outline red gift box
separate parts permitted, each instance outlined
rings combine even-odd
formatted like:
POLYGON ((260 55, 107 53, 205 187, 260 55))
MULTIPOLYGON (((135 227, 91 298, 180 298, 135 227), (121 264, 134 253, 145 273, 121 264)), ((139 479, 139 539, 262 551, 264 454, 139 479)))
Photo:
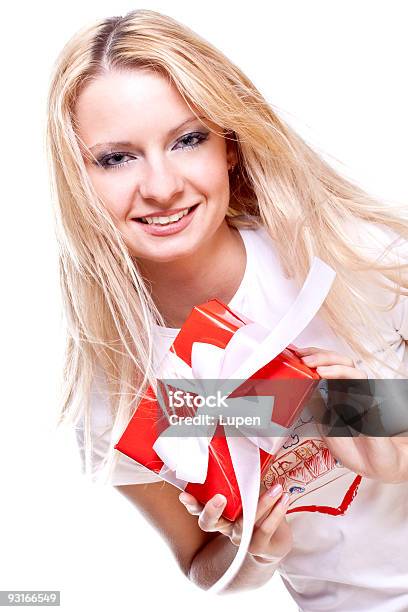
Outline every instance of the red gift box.
MULTIPOLYGON (((273 422, 288 429, 297 419, 320 379, 316 371, 309 368, 289 349, 285 350, 269 363, 265 365, 243 383, 230 396, 259 395, 270 395, 270 381, 279 386, 279 391, 275 396, 273 408, 273 422)), ((242 326, 253 322, 246 317, 233 311, 216 298, 193 308, 170 349, 190 367, 193 342, 203 342, 225 349, 235 332, 242 326)), ((153 389, 149 387, 115 448, 140 464, 160 475, 164 463, 154 450, 153 446, 159 434, 169 426, 169 422, 154 394, 153 389)), ((192 495, 200 502, 204 504, 218 492, 228 499, 222 516, 233 522, 242 511, 241 497, 222 425, 218 424, 210 445, 207 476, 204 483, 187 483, 184 490, 192 495)), ((261 480, 275 456, 259 448, 261 480)))

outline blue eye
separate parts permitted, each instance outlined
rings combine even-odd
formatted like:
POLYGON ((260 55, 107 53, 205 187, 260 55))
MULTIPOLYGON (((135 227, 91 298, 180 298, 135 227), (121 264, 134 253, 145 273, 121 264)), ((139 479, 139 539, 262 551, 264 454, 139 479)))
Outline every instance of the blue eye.
MULTIPOLYGON (((105 169, 110 169, 122 167, 128 164, 128 162, 136 158, 128 153, 116 152, 100 157, 94 164, 105 169), (119 162, 121 159, 127 157, 131 160, 119 162), (111 161, 116 161, 121 163, 111 163, 111 161)), ((193 149, 197 147, 202 143, 207 140, 209 133, 194 132, 185 135, 178 141, 177 145, 180 143, 185 146, 178 147, 176 146, 175 150, 182 149, 193 149)))
POLYGON ((124 153, 113 153, 115 154, 105 156, 105 157, 99 159, 97 163, 97 165, 99 165, 106 169, 111 168, 117 168, 125 165, 129 162, 126 162, 111 164, 110 161, 113 160, 119 161, 121 157, 122 158, 126 157, 130 157, 130 156, 124 153))
POLYGON ((185 135, 179 142, 184 143, 188 142, 196 138, 197 142, 190 144, 186 144, 185 148, 194 148, 200 145, 201 143, 202 142, 206 140, 208 136, 208 133, 204 134, 199 132, 196 132, 185 135))

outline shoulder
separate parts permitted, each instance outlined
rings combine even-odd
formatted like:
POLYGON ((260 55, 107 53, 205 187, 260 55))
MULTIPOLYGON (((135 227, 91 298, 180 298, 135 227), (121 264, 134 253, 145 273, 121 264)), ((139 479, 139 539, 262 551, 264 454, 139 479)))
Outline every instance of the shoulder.
MULTIPOLYGON (((369 269, 370 263, 386 264, 396 268, 402 265, 408 265, 408 241, 403 237, 387 226, 361 219, 354 219, 344 223, 343 230, 347 235, 347 240, 350 247, 367 261, 369 269)), ((360 290, 366 286, 366 297, 370 302, 371 309, 378 306, 382 309, 379 316, 386 328, 392 333, 397 332, 403 339, 408 339, 408 296, 402 294, 396 301, 392 283, 379 273, 373 275, 368 272, 360 272, 361 283, 359 283, 360 290), (382 286, 375 282, 375 278, 382 281, 382 286)), ((258 225, 250 229, 244 229, 246 240, 251 244, 258 254, 258 261, 261 266, 264 262, 269 269, 277 271, 282 264, 278 256, 279 250, 276 239, 271 236, 265 226, 258 219, 258 225)), ((407 286, 407 272, 401 270, 401 286, 407 286)))

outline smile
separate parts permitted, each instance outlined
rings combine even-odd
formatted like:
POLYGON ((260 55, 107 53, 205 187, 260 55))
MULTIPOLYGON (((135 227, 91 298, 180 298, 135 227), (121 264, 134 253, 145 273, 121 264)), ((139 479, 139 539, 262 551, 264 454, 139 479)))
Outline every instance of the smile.
POLYGON ((187 208, 182 211, 170 216, 156 217, 140 217, 141 222, 150 224, 154 223, 158 223, 162 225, 177 221, 187 214, 191 208, 187 208))
POLYGON ((134 218, 133 221, 137 222, 142 229, 147 233, 158 236, 163 236, 176 233, 189 225, 199 204, 196 204, 173 215, 152 217, 144 217, 134 218))

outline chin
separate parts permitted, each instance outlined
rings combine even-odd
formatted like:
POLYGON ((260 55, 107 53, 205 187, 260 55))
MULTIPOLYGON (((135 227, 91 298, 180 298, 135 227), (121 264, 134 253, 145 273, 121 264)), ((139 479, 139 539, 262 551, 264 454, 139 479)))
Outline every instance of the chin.
POLYGON ((167 252, 164 250, 159 253, 156 251, 152 253, 146 252, 144 253, 136 252, 130 249, 133 257, 139 260, 149 262, 153 262, 158 264, 163 263, 170 263, 175 261, 184 259, 192 255, 197 248, 189 248, 187 249, 180 249, 168 250, 167 252))

